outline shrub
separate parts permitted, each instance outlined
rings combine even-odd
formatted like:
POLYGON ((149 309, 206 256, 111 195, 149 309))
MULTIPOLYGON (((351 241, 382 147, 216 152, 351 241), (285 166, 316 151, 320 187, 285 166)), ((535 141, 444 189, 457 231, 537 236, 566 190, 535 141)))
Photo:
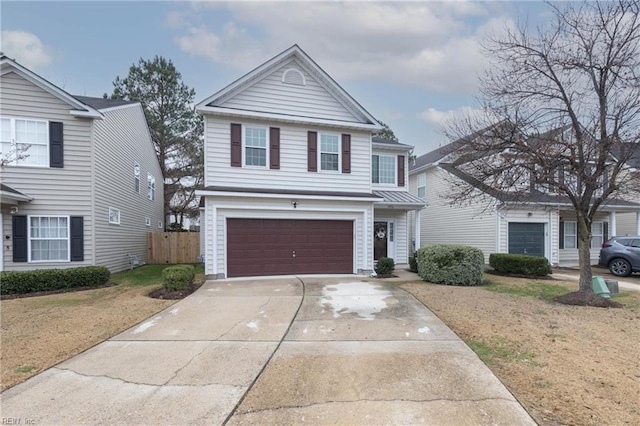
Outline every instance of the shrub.
POLYGON ((3 271, 0 275, 0 294, 4 295, 15 294, 22 294, 46 291, 52 291, 71 288, 100 286, 106 284, 110 277, 110 272, 106 267, 100 266, 89 266, 64 269, 40 269, 29 271, 3 271))
POLYGON ((478 285, 482 284, 483 280, 484 256, 482 251, 476 248, 462 245, 437 244, 420 248, 417 252, 418 275, 425 281, 450 285, 478 285))
POLYGON ((375 268, 375 272, 379 275, 388 275, 392 273, 395 268, 395 264, 393 258, 383 257, 377 261, 375 268))
POLYGON ((552 273, 551 267, 547 259, 543 257, 520 254, 494 253, 489 256, 489 264, 496 272, 538 276, 545 276, 552 273))
POLYGON ((409 257, 409 263, 410 271, 413 272, 418 272, 417 255, 415 252, 414 254, 409 257))
POLYGON ((195 276, 195 268, 191 265, 177 265, 165 268, 162 273, 163 277, 163 286, 170 291, 179 291, 187 289, 191 284, 195 276))

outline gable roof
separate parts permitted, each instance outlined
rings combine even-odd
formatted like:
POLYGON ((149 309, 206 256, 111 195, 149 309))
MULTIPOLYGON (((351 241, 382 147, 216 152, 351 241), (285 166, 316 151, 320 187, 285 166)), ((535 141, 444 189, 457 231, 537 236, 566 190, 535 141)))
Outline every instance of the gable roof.
POLYGON ((101 119, 103 117, 101 113, 91 106, 86 104, 32 71, 5 55, 0 56, 0 75, 4 75, 13 72, 57 98, 71 107, 70 114, 76 116, 101 119))
POLYGON ((302 122, 313 121, 326 122, 326 124, 344 125, 372 130, 379 130, 383 128, 374 117, 350 95, 309 56, 296 44, 294 45, 264 63, 224 88, 205 99, 196 105, 196 109, 200 112, 215 112, 227 115, 247 115, 236 110, 220 107, 221 104, 269 75, 285 63, 294 59, 326 90, 343 106, 358 119, 358 122, 344 122, 339 120, 315 119, 291 115, 260 113, 254 111, 252 115, 268 118, 281 119, 285 121, 298 121, 302 122))
POLYGON ((114 99, 94 97, 80 96, 75 95, 75 98, 80 101, 84 104, 89 106, 97 110, 101 110, 120 106, 137 104, 138 102, 134 101, 130 101, 121 99, 114 99))
POLYGON ((393 147, 410 149, 414 148, 413 146, 405 144, 391 140, 383 138, 379 136, 373 136, 371 141, 375 144, 379 144, 388 146, 393 148, 393 147))

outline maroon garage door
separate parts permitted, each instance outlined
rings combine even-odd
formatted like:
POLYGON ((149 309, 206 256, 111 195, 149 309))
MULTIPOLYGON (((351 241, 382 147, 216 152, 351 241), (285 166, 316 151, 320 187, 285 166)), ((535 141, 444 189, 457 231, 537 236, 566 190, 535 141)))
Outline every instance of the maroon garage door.
POLYGON ((227 277, 270 275, 305 274, 322 273, 353 273, 353 221, 315 220, 237 219, 227 219, 227 277))

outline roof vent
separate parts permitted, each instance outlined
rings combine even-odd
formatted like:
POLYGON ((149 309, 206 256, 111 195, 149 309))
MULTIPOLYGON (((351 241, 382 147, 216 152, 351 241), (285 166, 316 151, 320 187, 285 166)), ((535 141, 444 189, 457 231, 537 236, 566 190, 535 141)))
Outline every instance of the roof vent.
POLYGON ((283 73, 282 82, 286 84, 305 86, 306 82, 304 76, 300 70, 293 68, 287 70, 283 73))

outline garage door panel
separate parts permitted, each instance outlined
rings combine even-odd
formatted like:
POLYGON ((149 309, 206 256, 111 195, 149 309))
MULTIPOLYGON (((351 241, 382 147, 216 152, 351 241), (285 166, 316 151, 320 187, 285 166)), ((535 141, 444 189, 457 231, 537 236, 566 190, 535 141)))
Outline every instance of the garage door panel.
POLYGON ((229 277, 242 276, 324 273, 353 273, 353 221, 310 220, 258 219, 227 219, 227 273, 229 277), (292 257, 295 250, 296 257, 292 257))
POLYGON ((508 249, 509 253, 518 254, 526 254, 544 257, 545 253, 545 238, 544 223, 509 223, 509 245, 508 249))

